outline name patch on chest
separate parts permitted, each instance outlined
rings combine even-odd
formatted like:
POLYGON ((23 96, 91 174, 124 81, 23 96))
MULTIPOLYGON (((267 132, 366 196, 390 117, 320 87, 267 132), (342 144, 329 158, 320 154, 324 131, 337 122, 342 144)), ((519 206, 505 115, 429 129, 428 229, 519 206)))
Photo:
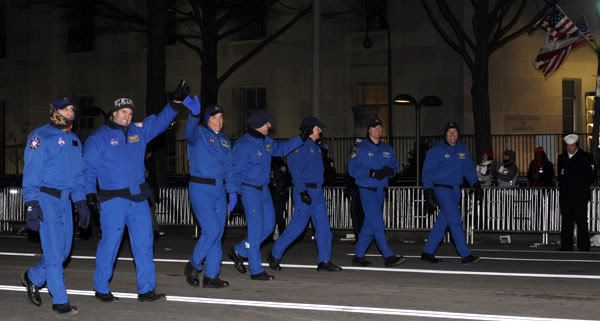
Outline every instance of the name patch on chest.
POLYGON ((447 153, 443 156, 448 159, 449 158, 451 158, 451 154, 449 153, 447 153))
POLYGON ((117 146, 119 143, 117 139, 113 138, 110 140, 110 145, 113 146, 117 146))
POLYGON ((258 153, 256 154, 258 158, 261 158, 262 156, 262 154, 260 150, 256 152, 258 153))
POLYGON ((464 153, 458 153, 458 157, 461 159, 465 159, 466 154, 464 153))
POLYGON ((271 152, 271 145, 270 144, 266 144, 265 147, 265 148, 267 152, 271 152))
POLYGON ((139 142, 139 135, 130 135, 132 136, 128 136, 128 140, 130 143, 134 143, 139 142))
POLYGON ((367 156, 368 154, 368 157, 374 157, 374 153, 372 152, 368 152, 367 156))
POLYGON ((383 157, 386 158, 391 158, 391 153, 389 152, 383 152, 383 157))
POLYGON ((229 141, 225 139, 221 139, 221 145, 226 148, 229 148, 230 146, 230 145, 229 141))
POLYGON ((65 145, 65 141, 63 137, 60 137, 58 140, 57 144, 61 146, 65 145))

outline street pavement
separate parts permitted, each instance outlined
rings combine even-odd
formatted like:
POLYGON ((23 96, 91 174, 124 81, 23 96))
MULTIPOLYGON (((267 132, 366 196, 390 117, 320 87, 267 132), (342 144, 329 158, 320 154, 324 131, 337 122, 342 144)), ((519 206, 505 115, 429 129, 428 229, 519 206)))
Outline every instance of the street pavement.
MULTIPOLYGON (((392 246, 409 260, 398 268, 386 269, 375 245, 369 251, 372 268, 351 267, 353 246, 351 242, 334 241, 332 261, 344 268, 343 272, 316 272, 316 247, 308 237, 298 242, 285 254, 282 271, 265 270, 277 276, 275 281, 255 281, 237 272, 226 254, 239 237, 229 236, 223 242, 224 259, 221 277, 231 283, 230 288, 220 289, 191 288, 184 280, 183 269, 196 241, 190 238, 165 238, 155 242, 155 251, 158 291, 168 294, 166 302, 137 302, 135 270, 127 239, 123 243, 111 285, 113 293, 122 299, 114 303, 101 303, 93 297, 94 257, 98 239, 75 240, 71 259, 66 266, 65 273, 71 301, 80 311, 76 315, 58 316, 51 311, 51 299, 47 292, 42 294, 43 304, 40 308, 29 304, 20 281, 20 274, 35 261, 41 252, 39 244, 27 238, 13 235, 0 235, 0 320, 287 320, 578 320, 600 320, 600 250, 594 247, 591 253, 557 252, 550 246, 530 247, 526 244, 511 244, 481 243, 473 246, 473 252, 483 258, 478 264, 462 265, 451 244, 443 244, 437 254, 444 260, 437 265, 419 261, 422 244, 407 244, 392 240, 392 246)), ((269 252, 272 244, 267 243, 263 248, 263 259, 269 252)))

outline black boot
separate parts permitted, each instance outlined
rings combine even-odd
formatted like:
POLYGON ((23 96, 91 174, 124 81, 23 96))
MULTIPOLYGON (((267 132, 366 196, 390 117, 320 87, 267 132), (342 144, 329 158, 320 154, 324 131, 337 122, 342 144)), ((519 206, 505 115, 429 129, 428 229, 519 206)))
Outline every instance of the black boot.
POLYGON ((327 271, 331 272, 342 271, 342 267, 338 266, 332 262, 328 261, 324 261, 319 263, 318 262, 317 271, 327 271))
POLYGON ((21 281, 23 286, 26 287, 27 293, 27 298, 30 303, 38 307, 41 306, 42 302, 41 297, 39 292, 39 288, 34 285, 31 281, 28 276, 28 270, 24 271, 21 276, 21 281))
POLYGON ((54 304, 52 305, 52 309, 55 313, 60 314, 69 314, 73 315, 78 313, 77 307, 69 304, 70 303, 67 303, 63 304, 54 304))
POLYGON ((106 294, 95 292, 95 298, 102 302, 110 303, 111 302, 117 302, 120 300, 116 297, 110 292, 106 294))
POLYGON ((202 287, 205 288, 220 288, 229 287, 229 283, 217 277, 213 278, 211 278, 204 276, 203 278, 202 287))
POLYGON ((352 263, 353 266, 357 266, 366 267, 372 265, 372 263, 371 262, 366 260, 364 256, 362 257, 353 256, 352 263))
POLYGON ((281 260, 275 258, 272 254, 272 252, 270 252, 268 256, 268 263, 271 269, 279 271, 282 269, 280 265, 281 261, 281 260))
POLYGON ((199 279, 199 274, 197 269, 189 262, 187 262, 184 269, 184 273, 186 281, 190 286, 195 287, 199 287, 200 282, 199 279))
POLYGON ((406 258, 399 256, 394 255, 384 259, 384 264, 386 268, 391 268, 396 267, 405 263, 406 262, 406 258))
POLYGON ((156 293, 154 290, 143 294, 138 294, 138 301, 143 302, 166 301, 166 295, 162 293, 156 293))
POLYGON ((477 256, 469 255, 470 256, 463 257, 462 260, 462 264, 472 264, 476 263, 481 259, 477 256))
POLYGON ((435 257, 435 255, 423 252, 422 252, 421 256, 421 260, 424 261, 426 261, 433 264, 441 262, 441 260, 435 257))
POLYGON ((253 280, 257 280, 266 281, 274 280, 276 278, 272 275, 270 275, 263 271, 262 273, 251 275, 251 279, 253 280))
POLYGON ((232 247, 229 252, 228 255, 231 260, 232 260, 237 271, 243 274, 247 273, 246 272, 246 269, 244 265, 244 261, 242 257, 236 252, 234 247, 232 247))

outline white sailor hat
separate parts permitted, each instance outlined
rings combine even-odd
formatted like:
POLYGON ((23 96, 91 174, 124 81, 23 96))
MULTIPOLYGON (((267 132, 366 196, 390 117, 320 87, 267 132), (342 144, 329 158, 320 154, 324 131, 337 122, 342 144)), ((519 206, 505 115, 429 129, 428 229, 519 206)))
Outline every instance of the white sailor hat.
POLYGON ((566 144, 570 144, 569 145, 577 143, 579 139, 579 136, 576 134, 569 134, 563 138, 566 144))

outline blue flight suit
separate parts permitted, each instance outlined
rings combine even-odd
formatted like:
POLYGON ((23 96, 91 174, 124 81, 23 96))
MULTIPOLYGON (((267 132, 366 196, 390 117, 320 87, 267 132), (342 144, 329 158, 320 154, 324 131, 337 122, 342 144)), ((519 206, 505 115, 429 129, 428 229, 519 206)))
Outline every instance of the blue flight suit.
POLYGON ((77 135, 72 132, 63 130, 51 124, 47 124, 32 131, 27 139, 28 145, 25 149, 25 159, 23 179, 23 198, 25 203, 36 201, 40 204, 43 214, 43 219, 40 223, 40 234, 43 256, 35 266, 29 268, 28 275, 33 284, 39 288, 43 287, 46 282, 54 304, 64 304, 69 302, 65 285, 63 265, 70 253, 73 235, 73 222, 71 201, 76 202, 85 200, 83 180, 83 168, 82 145, 77 135))
POLYGON ((234 145, 233 151, 234 173, 234 181, 239 185, 232 189, 240 191, 245 213, 247 225, 247 238, 234 246, 235 250, 241 257, 248 258, 250 273, 256 275, 264 272, 261 262, 260 244, 274 231, 275 218, 273 204, 268 185, 270 180, 271 156, 285 156, 303 143, 299 136, 286 141, 277 141, 268 136, 264 136, 254 130, 240 138, 234 145))
POLYGON ((321 153, 321 149, 312 139, 308 139, 302 146, 296 149, 288 155, 288 166, 293 179, 294 186, 293 190, 294 212, 290 223, 285 230, 276 241, 272 249, 272 255, 279 261, 288 247, 304 230, 310 218, 315 229, 315 236, 318 253, 318 262, 325 262, 330 260, 331 252, 332 235, 330 228, 329 219, 327 213, 327 207, 322 188, 324 177, 324 167, 321 153), (300 193, 307 190, 311 200, 311 205, 302 202, 300 193))
POLYGON ((155 290, 156 284, 153 257, 153 232, 149 206, 146 200, 151 195, 151 188, 145 180, 145 171, 144 162, 146 146, 151 140, 166 130, 179 112, 168 105, 160 113, 148 116, 143 122, 133 123, 126 127, 117 125, 112 121, 94 131, 86 141, 84 148, 85 168, 84 172, 86 193, 96 193, 96 181, 99 187, 98 196, 100 203, 100 220, 102 236, 97 249, 94 279, 94 288, 96 292, 104 294, 110 293, 109 281, 112 277, 115 260, 120 246, 125 226, 127 226, 136 268, 138 294, 144 294, 155 290))
POLYGON ((195 216, 201 228, 201 235, 196 245, 190 262, 198 270, 202 270, 203 263, 206 259, 205 277, 213 279, 219 276, 222 259, 222 252, 221 241, 226 220, 227 209, 226 190, 230 193, 237 192, 233 188, 236 184, 232 183, 233 176, 232 165, 232 148, 230 140, 222 132, 216 133, 207 126, 199 126, 199 118, 194 116, 190 113, 186 125, 185 134, 188 145, 187 153, 190 165, 190 171, 191 179, 189 185, 189 196, 195 216))
POLYGON ((443 140, 436 144, 427 152, 422 173, 423 188, 433 188, 440 207, 439 213, 425 245, 424 252, 428 254, 434 254, 444 237, 445 231, 449 226, 458 254, 462 257, 468 257, 471 253, 466 243, 459 205, 461 194, 460 186, 465 177, 471 185, 478 181, 475 164, 471 158, 467 146, 459 141, 454 147, 443 140))
POLYGON ((349 174, 354 177, 359 190, 361 202, 364 212, 364 223, 359 233, 357 242, 355 248, 355 257, 364 257, 367 250, 374 239, 384 259, 396 255, 389 245, 386 239, 385 230, 385 226, 382 213, 385 194, 385 189, 388 184, 388 177, 379 180, 369 176, 370 170, 377 170, 386 166, 398 171, 398 162, 396 158, 395 153, 391 146, 382 142, 378 144, 373 143, 368 137, 354 147, 348 165, 349 174))

